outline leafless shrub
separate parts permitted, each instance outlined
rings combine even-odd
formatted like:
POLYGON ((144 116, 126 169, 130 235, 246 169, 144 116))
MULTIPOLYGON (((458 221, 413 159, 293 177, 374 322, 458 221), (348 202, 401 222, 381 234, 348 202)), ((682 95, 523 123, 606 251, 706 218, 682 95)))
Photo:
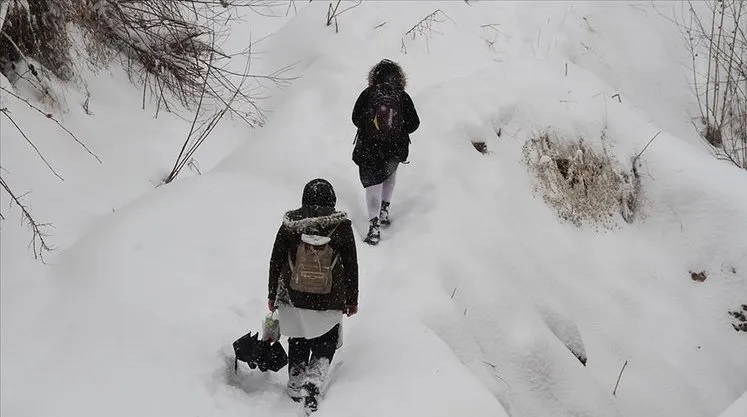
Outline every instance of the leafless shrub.
MULTIPOLYGON (((98 0, 96 9, 84 9, 77 14, 80 24, 94 44, 105 46, 104 50, 114 50, 122 57, 131 79, 149 91, 157 104, 156 112, 163 108, 171 112, 177 104, 186 107, 197 103, 201 97, 211 99, 223 106, 227 97, 233 95, 240 80, 250 75, 235 72, 228 65, 232 59, 249 55, 250 50, 239 53, 226 53, 218 47, 227 34, 222 30, 230 18, 229 7, 237 5, 252 6, 257 1, 235 2, 212 0, 134 0, 125 2, 114 0, 98 0), (203 83, 207 87, 203 94, 203 83)), ((238 99, 247 105, 241 109, 236 105, 229 111, 251 125, 258 124, 262 118, 251 89, 248 85, 238 93, 238 99)), ((255 78, 280 83, 289 82, 292 77, 284 77, 287 69, 265 76, 251 75, 255 78)))
POLYGON ((186 138, 171 171, 163 181, 164 184, 168 184, 174 180, 184 167, 194 160, 193 156, 196 151, 206 140, 220 121, 233 106, 233 102, 241 90, 242 85, 238 86, 234 95, 226 103, 222 109, 212 114, 205 120, 197 123, 203 113, 203 101, 208 84, 207 78, 203 83, 201 96, 198 105, 189 133, 186 138))
POLYGON ((627 222, 633 222, 639 188, 635 183, 637 175, 620 170, 617 163, 605 154, 600 155, 582 141, 567 141, 548 131, 543 131, 531 138, 523 148, 524 158, 537 180, 537 190, 542 193, 544 200, 555 209, 560 217, 580 227, 585 224, 612 227, 615 213, 620 213, 627 222))
MULTIPOLYGON (((29 77, 30 82, 46 93, 40 73, 44 68, 62 80, 69 80, 75 75, 70 56, 72 45, 67 27, 82 28, 83 46, 93 69, 103 67, 116 57, 121 57, 131 79, 149 93, 156 104, 156 113, 161 110, 174 111, 177 104, 183 108, 196 104, 201 94, 202 80, 210 74, 206 96, 217 101, 221 108, 225 103, 225 97, 232 96, 242 78, 249 75, 234 72, 229 64, 236 57, 242 59, 250 54, 251 48, 238 52, 224 52, 220 47, 227 34, 227 23, 236 17, 232 10, 238 7, 245 7, 264 16, 263 9, 275 7, 280 2, 265 0, 2 0, 0 4, 0 69, 13 84, 17 78, 29 77)), ((245 84, 245 89, 239 93, 239 99, 247 106, 232 108, 230 112, 251 124, 257 124, 261 117, 258 113, 256 91, 245 84)), ((250 75, 260 84, 266 81, 283 84, 291 80, 286 74, 288 67, 268 75, 250 75)))
POLYGON ((59 104, 59 97, 49 83, 53 79, 70 80, 73 76, 73 66, 69 50, 71 45, 65 25, 69 11, 69 6, 73 0, 5 0, 0 2, 0 72, 15 86, 21 86, 30 96, 49 105, 59 104))
MULTIPOLYGON (((74 0, 2 0, 0 5, 0 62, 9 70, 3 71, 7 77, 12 69, 17 74, 23 74, 28 71, 38 78, 38 70, 28 57, 34 58, 45 68, 61 79, 66 80, 70 79, 73 73, 69 53, 71 43, 64 23, 68 20, 68 13, 74 0), (22 70, 13 67, 19 62, 24 62, 27 68, 22 70)), ((12 76, 8 79, 13 81, 12 76)))
POLYGON ((414 40, 420 37, 424 37, 427 45, 429 39, 434 31, 434 25, 444 23, 448 21, 454 22, 447 14, 440 9, 437 9, 432 12, 423 18, 407 31, 405 32, 401 38, 401 52, 407 55, 407 48, 405 40, 407 38, 414 40))
POLYGON ((739 167, 747 170, 747 6, 743 0, 716 0, 694 4, 688 0, 688 10, 672 20, 679 28, 690 50, 694 93, 698 101, 700 113, 697 125, 702 137, 713 149, 719 158, 727 160, 739 167))
MULTIPOLYGON (((171 182, 185 165, 195 166, 193 155, 225 116, 235 116, 250 125, 262 125, 264 117, 256 91, 268 83, 283 86, 296 78, 288 75, 293 66, 287 66, 265 76, 249 73, 249 64, 252 51, 251 44, 246 50, 235 52, 221 51, 221 45, 227 34, 228 23, 235 18, 231 11, 236 7, 247 7, 261 15, 265 8, 273 8, 279 2, 264 0, 0 0, 0 70, 14 85, 13 91, 3 88, 3 93, 22 101, 60 127, 98 161, 97 156, 48 112, 42 110, 15 90, 17 80, 23 79, 49 96, 46 81, 51 78, 41 71, 47 70, 59 79, 68 80, 76 76, 71 60, 71 48, 84 46, 88 63, 94 69, 100 69, 120 57, 132 81, 143 88, 143 107, 147 106, 147 93, 156 104, 156 116, 161 109, 177 112, 197 106, 192 127, 173 168, 165 182, 171 182), (81 29, 83 45, 72 43, 67 28, 81 29), (247 61, 243 69, 234 70, 232 64, 237 59, 247 61)), ((34 252, 38 255, 49 248, 42 232, 45 225, 34 221, 28 210, 3 178, 3 187, 22 211, 24 217, 32 227, 34 252)), ((20 133, 46 165, 58 178, 63 180, 32 140, 12 118, 7 108, 2 108, 3 115, 20 133)), ((89 115, 88 98, 82 106, 89 115)))

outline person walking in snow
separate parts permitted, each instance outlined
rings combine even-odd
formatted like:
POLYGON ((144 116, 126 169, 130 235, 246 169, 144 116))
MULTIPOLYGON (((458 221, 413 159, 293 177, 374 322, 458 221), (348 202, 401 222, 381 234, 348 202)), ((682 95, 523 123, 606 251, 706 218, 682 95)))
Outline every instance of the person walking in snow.
POLYGON ((342 323, 343 315, 352 316, 358 312, 358 272, 357 255, 352 225, 346 214, 335 209, 336 197, 332 184, 319 177, 306 184, 303 191, 301 208, 285 213, 274 243, 269 266, 268 306, 271 311, 278 311, 280 334, 289 337, 288 365, 289 369, 288 394, 296 402, 303 400, 306 411, 315 411, 317 407, 317 396, 326 377, 335 352, 341 345, 342 323))
POLYGON ((388 59, 383 59, 370 69, 368 76, 368 85, 360 94, 353 108, 352 117, 353 124, 358 128, 352 158, 354 162, 359 168, 360 181, 365 189, 369 224, 369 230, 364 242, 374 245, 380 241, 380 227, 390 225, 389 210, 395 184, 397 169, 400 163, 406 162, 409 154, 410 134, 418 129, 420 121, 412 100, 405 90, 406 77, 400 65, 388 59))

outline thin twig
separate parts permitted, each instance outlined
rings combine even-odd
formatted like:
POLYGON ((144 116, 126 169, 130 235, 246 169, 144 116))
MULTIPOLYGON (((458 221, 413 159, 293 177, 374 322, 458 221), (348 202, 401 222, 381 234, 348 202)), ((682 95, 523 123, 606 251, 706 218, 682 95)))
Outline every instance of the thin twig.
POLYGON ((54 248, 48 244, 45 239, 48 235, 42 230, 46 227, 51 227, 51 223, 37 223, 34 219, 28 208, 20 201, 21 197, 16 196, 10 187, 2 177, 0 177, 0 185, 9 195, 12 201, 21 209, 22 215, 24 220, 27 221, 32 230, 32 238, 29 245, 33 250, 35 259, 39 259, 44 263, 44 253, 54 250, 54 248))
POLYGON ((628 361, 626 360, 623 365, 618 376, 613 392, 613 396, 616 396, 616 392, 622 375, 624 370, 626 367, 628 363, 628 361))
POLYGON ((50 113, 45 112, 41 109, 31 103, 28 99, 21 97, 9 90, 3 87, 0 87, 2 90, 9 94, 13 97, 27 104, 31 108, 43 115, 48 119, 53 121, 64 131, 70 136, 82 147, 92 156, 100 163, 102 163, 101 159, 93 152, 82 142, 68 129, 61 123, 50 113))
MULTIPOLYGON (((207 120, 197 125, 197 121, 203 107, 203 95, 198 103, 198 107, 191 125, 190 131, 183 145, 173 168, 170 173, 164 181, 167 184, 174 180, 179 173, 193 158, 194 154, 213 132, 216 127, 226 114, 236 112, 234 103, 243 93, 244 85, 250 77, 248 74, 251 67, 251 56, 248 54, 243 77, 240 83, 236 86, 232 84, 234 90, 232 96, 226 100, 220 99, 224 104, 223 108, 213 115, 207 120)), ((203 86, 206 90, 211 88, 207 81, 209 77, 206 75, 203 86)))
POLYGON ((327 15, 326 26, 330 26, 333 19, 334 19, 336 11, 339 6, 342 0, 338 0, 336 6, 335 4, 334 9, 331 2, 329 5, 327 15))
POLYGON ((649 141, 644 147, 641 152, 637 154, 634 158, 634 161, 640 158, 641 156, 652 142, 656 139, 661 132, 662 131, 658 131, 649 141))
POLYGON ((440 9, 436 9, 436 10, 427 15, 418 22, 406 32, 405 31, 404 36, 411 35, 414 37, 415 34, 422 31, 426 29, 430 30, 430 22, 435 21, 436 16, 440 14, 444 15, 447 19, 452 20, 440 9))
POLYGON ((511 386, 499 375, 498 374, 498 366, 490 362, 484 361, 483 360, 483 364, 490 366, 493 370, 493 376, 499 380, 507 387, 509 391, 511 390, 511 386))
POLYGON ((38 148, 25 133, 21 128, 9 114, 10 113, 6 108, 2 108, 0 111, 3 115, 5 115, 20 133, 27 142, 34 150, 39 157, 45 164, 49 169, 59 180, 64 181, 64 178, 59 174, 56 171, 51 165, 38 148))
POLYGON ((428 47, 428 42, 429 36, 433 31, 433 23, 442 23, 446 20, 440 20, 437 16, 442 16, 449 21, 454 22, 449 16, 440 9, 437 9, 424 17, 401 36, 401 52, 407 55, 407 49, 404 39, 409 36, 411 39, 415 39, 419 36, 424 36, 426 40, 426 47, 428 47))
POLYGON ((344 9, 337 13, 336 13, 335 17, 337 17, 346 12, 352 9, 361 5, 362 4, 362 0, 358 0, 357 3, 344 9))
MULTIPOLYGON (((164 182, 167 184, 171 182, 175 178, 178 173, 177 168, 191 139, 194 132, 197 120, 201 111, 210 73, 210 65, 208 68, 208 72, 205 77, 201 93, 192 123, 190 127, 190 130, 184 143, 178 155, 174 165, 169 175, 164 182)), ((212 63, 212 56, 211 61, 212 63)))
POLYGON ((334 7, 333 7, 331 2, 328 8, 326 26, 330 26, 334 20, 336 27, 336 33, 339 29, 337 26, 337 18, 344 13, 352 9, 361 5, 363 0, 359 0, 353 5, 341 10, 338 13, 338 9, 341 3, 341 0, 338 0, 334 7))
POLYGON ((286 10, 286 17, 288 16, 291 9, 291 6, 297 16, 297 9, 295 4, 295 0, 290 0, 288 4, 288 6, 286 10))

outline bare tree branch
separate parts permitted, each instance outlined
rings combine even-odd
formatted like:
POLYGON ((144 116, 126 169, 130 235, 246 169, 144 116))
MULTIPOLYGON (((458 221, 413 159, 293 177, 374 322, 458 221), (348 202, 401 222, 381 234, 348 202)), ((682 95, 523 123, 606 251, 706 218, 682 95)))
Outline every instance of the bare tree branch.
POLYGON ((613 396, 616 396, 617 389, 619 385, 621 377, 628 363, 628 361, 626 360, 623 365, 619 373, 615 386, 613 390, 613 396))
POLYGON ((49 162, 37 147, 25 133, 21 128, 10 115, 9 109, 5 108, 0 108, 0 112, 9 120, 20 133, 27 142, 34 150, 39 157, 45 164, 48 168, 59 180, 64 181, 64 178, 53 168, 49 162))
POLYGON ((361 5, 363 0, 359 0, 353 5, 343 9, 338 12, 338 9, 341 3, 341 0, 338 0, 333 8, 332 3, 329 3, 329 5, 326 17, 326 26, 331 26, 333 21, 335 25, 335 29, 336 33, 339 32, 338 17, 347 11, 348 11, 361 5))
POLYGON ((76 135, 74 134, 57 120, 51 113, 44 112, 43 110, 33 104, 28 100, 24 98, 19 96, 11 91, 3 87, 0 87, 1 90, 9 94, 13 97, 27 104, 31 108, 37 112, 41 114, 46 118, 51 120, 54 122, 64 131, 71 137, 92 156, 100 163, 102 163, 101 159, 93 152, 82 142, 78 139, 76 135))
POLYGON ((53 226, 49 223, 40 223, 35 220, 30 211, 31 210, 20 201, 23 196, 16 196, 16 195, 4 179, 0 175, 0 185, 8 194, 13 202, 20 208, 22 215, 22 221, 27 223, 32 231, 32 237, 29 246, 33 251, 35 259, 38 259, 44 262, 44 254, 55 249, 47 243, 48 234, 43 230, 53 226))
POLYGON ((440 9, 437 9, 424 17, 406 32, 405 32, 401 38, 401 51, 406 54, 407 50, 405 41, 405 37, 409 37, 413 40, 420 36, 424 36, 427 40, 433 31, 433 25, 436 23, 444 23, 448 21, 454 22, 447 14, 440 9))
POLYGON ((653 141, 656 139, 661 132, 662 131, 658 131, 649 141, 644 147, 633 159, 633 161, 635 161, 641 157, 642 155, 653 141))

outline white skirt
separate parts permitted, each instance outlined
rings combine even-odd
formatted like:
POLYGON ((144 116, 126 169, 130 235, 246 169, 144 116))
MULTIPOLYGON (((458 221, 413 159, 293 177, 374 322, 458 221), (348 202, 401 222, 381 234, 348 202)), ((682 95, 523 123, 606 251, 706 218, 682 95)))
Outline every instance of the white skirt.
POLYGON ((287 337, 312 339, 324 335, 336 325, 340 325, 340 335, 338 343, 338 348, 342 343, 342 319, 343 315, 342 311, 334 310, 319 311, 307 309, 303 309, 283 304, 278 305, 278 315, 280 334, 287 337))

